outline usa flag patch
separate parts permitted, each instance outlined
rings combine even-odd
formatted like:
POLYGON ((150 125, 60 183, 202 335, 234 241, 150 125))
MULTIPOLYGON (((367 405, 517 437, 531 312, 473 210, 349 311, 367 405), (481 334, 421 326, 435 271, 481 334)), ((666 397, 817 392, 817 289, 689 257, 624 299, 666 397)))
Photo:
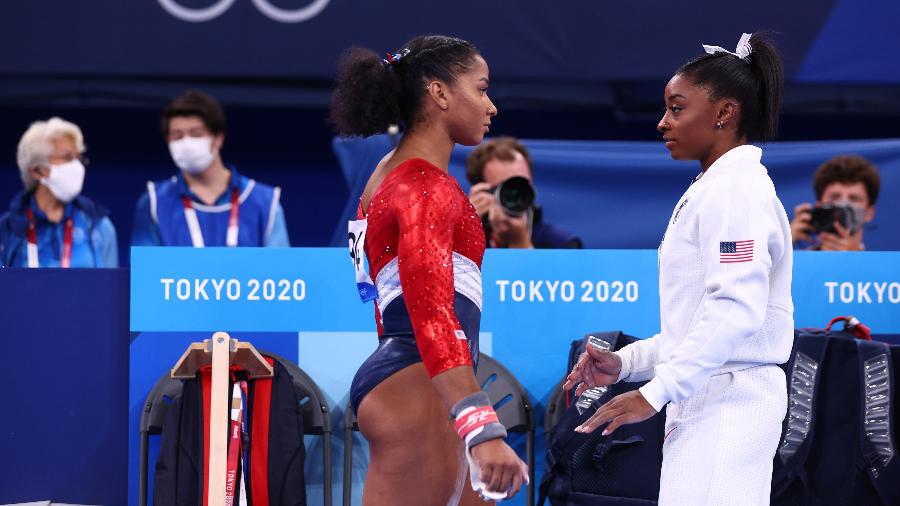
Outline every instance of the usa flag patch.
POLYGON ((748 262, 753 260, 754 239, 741 241, 720 242, 720 263, 733 263, 748 262))

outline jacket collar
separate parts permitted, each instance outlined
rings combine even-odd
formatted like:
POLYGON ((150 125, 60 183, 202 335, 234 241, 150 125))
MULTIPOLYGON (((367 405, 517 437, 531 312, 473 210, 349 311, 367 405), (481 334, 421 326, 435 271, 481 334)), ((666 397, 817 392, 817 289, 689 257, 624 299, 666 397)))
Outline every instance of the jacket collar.
MULTIPOLYGON (((26 207, 31 207, 38 219, 47 221, 45 213, 38 208, 35 202, 34 195, 34 189, 27 191, 21 191, 10 200, 9 213, 10 224, 15 231, 24 233, 27 228, 27 219, 25 213, 26 207)), ((88 198, 79 194, 72 202, 66 205, 64 213, 64 218, 70 218, 76 209, 80 210, 86 214, 93 223, 109 214, 108 210, 102 206, 96 204, 88 198)))
POLYGON ((707 169, 704 174, 708 174, 714 171, 721 172, 723 168, 736 167, 741 162, 748 162, 757 165, 761 163, 762 150, 758 147, 749 144, 745 144, 733 148, 721 156, 711 165, 707 169))
MULTIPOLYGON (((231 175, 229 181, 229 185, 225 192, 217 197, 215 204, 223 203, 228 199, 234 190, 241 191, 241 177, 237 170, 232 166, 226 164, 226 169, 230 171, 231 175)), ((176 184, 178 189, 179 195, 186 196, 196 202, 203 202, 190 189, 181 171, 176 174, 176 184)))

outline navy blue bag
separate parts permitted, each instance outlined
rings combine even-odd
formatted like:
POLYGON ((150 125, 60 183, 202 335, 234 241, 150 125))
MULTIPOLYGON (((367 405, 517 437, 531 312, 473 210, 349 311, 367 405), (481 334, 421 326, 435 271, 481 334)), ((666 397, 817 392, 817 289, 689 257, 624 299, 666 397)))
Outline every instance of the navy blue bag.
POLYGON ((789 406, 778 450, 775 455, 771 499, 771 504, 776 506, 865 504, 870 505, 900 505, 900 458, 896 454, 898 415, 896 411, 900 398, 893 382, 894 368, 900 358, 900 347, 872 340, 868 329, 847 318, 849 324, 844 330, 818 329, 799 329, 795 331, 795 343, 787 369, 789 406))
MULTIPOLYGON (((573 430, 586 420, 602 405, 615 396, 641 387, 644 383, 629 383, 621 382, 611 386, 601 398, 594 401, 592 408, 580 414, 576 408, 573 393, 569 398, 569 405, 549 437, 545 471, 540 487, 540 506, 549 498, 551 506, 593 506, 602 505, 635 506, 655 505, 658 495, 665 421, 664 414, 658 414, 641 423, 622 426, 609 436, 603 436, 600 428, 589 435, 577 433, 573 430)), ((613 351, 638 340, 619 331, 611 332, 594 332, 572 343, 567 371, 571 370, 578 358, 584 350, 588 337, 593 336, 605 340, 613 351)))

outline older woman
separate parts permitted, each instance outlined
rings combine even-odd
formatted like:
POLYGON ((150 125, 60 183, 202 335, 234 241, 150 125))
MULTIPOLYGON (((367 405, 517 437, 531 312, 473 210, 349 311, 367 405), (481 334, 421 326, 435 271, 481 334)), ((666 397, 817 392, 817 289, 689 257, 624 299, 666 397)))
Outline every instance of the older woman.
POLYGON ((10 209, 0 219, 0 265, 10 267, 118 267, 116 232, 105 210, 80 194, 84 182, 86 160, 81 156, 85 149, 82 133, 78 125, 55 117, 47 121, 34 122, 23 135, 18 146, 17 159, 24 190, 11 201, 10 209))

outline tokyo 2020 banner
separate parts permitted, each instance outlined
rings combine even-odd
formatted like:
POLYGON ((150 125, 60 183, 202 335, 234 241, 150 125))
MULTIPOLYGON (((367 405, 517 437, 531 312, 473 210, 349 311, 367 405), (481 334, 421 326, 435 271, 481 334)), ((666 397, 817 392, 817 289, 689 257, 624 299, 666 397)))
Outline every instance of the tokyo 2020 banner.
MULTIPOLYGON (((377 345, 373 305, 360 303, 348 250, 339 248, 283 249, 239 248, 136 248, 132 250, 131 292, 130 475, 132 500, 137 497, 138 425, 142 403, 154 382, 173 365, 190 342, 209 338, 213 331, 227 330, 232 336, 296 361, 323 388, 331 408, 335 434, 342 434, 342 414, 354 372, 377 345)), ((543 464, 542 416, 549 393, 564 374, 570 342, 588 332, 619 329, 641 338, 659 331, 656 250, 488 250, 483 265, 484 304, 481 331, 482 351, 499 360, 516 376, 529 393, 538 418, 537 449, 538 480, 543 464)), ((795 254, 793 288, 796 326, 822 327, 835 315, 854 315, 878 333, 900 335, 900 252, 869 252, 855 253, 799 252, 795 254)), ((308 435, 307 477, 311 505, 322 500, 321 440, 308 435)), ((365 442, 357 435, 354 448, 353 497, 359 501, 367 456, 365 442)), ((335 497, 341 494, 342 442, 340 436, 333 437, 335 497)), ((524 442, 521 438, 511 441, 524 455, 524 442)), ((521 497, 512 504, 524 504, 521 497)))

